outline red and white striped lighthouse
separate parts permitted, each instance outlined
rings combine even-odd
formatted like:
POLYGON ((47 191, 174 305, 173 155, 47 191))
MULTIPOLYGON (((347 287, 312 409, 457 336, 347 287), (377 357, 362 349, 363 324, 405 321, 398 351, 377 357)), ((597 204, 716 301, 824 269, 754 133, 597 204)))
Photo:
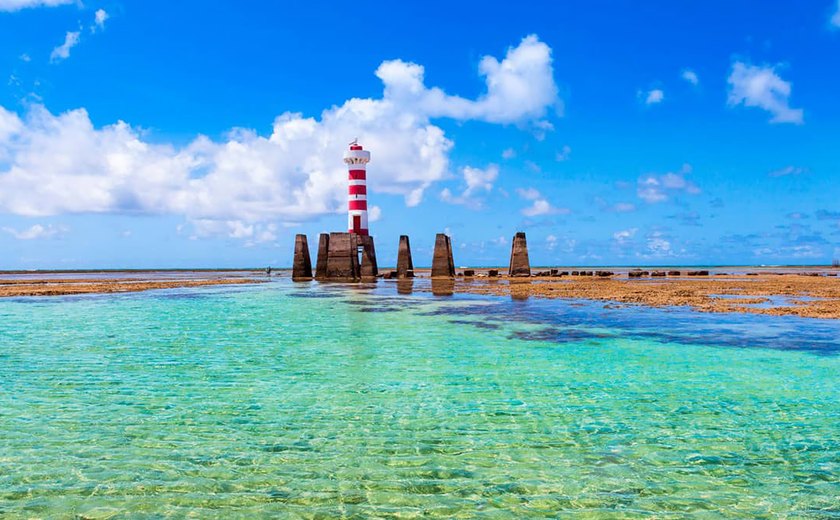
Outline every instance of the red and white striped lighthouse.
POLYGON ((349 175, 348 202, 348 232, 366 236, 369 235, 366 190, 366 165, 370 160, 370 152, 365 150, 354 140, 344 155, 344 162, 348 165, 349 175))

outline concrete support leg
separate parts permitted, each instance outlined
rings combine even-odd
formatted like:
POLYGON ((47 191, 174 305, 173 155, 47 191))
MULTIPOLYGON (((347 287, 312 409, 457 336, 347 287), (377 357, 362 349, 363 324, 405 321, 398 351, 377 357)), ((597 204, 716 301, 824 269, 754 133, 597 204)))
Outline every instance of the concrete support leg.
POLYGON ((329 233, 320 233, 318 251, 316 262, 315 278, 318 280, 326 279, 327 275, 328 254, 329 246, 329 233))
POLYGON ((309 249, 306 235, 302 234, 297 234, 295 240, 295 244, 293 264, 293 270, 292 277, 293 281, 306 281, 312 279, 312 268, 309 249))
POLYGON ((375 278, 378 274, 378 269, 374 243, 374 240, 372 236, 363 236, 359 235, 358 237, 360 242, 363 247, 362 260, 360 268, 360 276, 366 279, 375 278))
POLYGON ((434 251, 431 276, 434 278, 454 278, 455 274, 455 270, 450 237, 444 234, 437 234, 434 251))
POLYGON ((414 270, 410 247, 409 237, 406 235, 400 235, 397 264, 397 279, 414 278, 414 270))
POLYGON ((531 273, 525 232, 517 232, 513 239, 510 259, 509 272, 509 276, 514 277, 530 277, 531 273))

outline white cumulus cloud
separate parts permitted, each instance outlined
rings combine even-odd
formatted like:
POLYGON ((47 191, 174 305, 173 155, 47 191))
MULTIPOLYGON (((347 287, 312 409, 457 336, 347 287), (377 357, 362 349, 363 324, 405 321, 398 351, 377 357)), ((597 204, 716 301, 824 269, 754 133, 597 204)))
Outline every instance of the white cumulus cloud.
POLYGON ((664 99, 664 94, 663 90, 659 89, 653 89, 648 91, 645 97, 645 104, 649 105, 661 103, 664 99))
POLYGON ((638 230, 637 228, 629 228, 631 229, 622 230, 613 234, 613 239, 620 243, 623 243, 630 239, 634 237, 638 230))
POLYGON ((521 210, 522 214, 527 217, 531 217, 555 214, 567 214, 571 211, 566 208, 558 208, 551 205, 547 199, 537 190, 533 188, 519 188, 516 190, 521 199, 532 201, 531 205, 521 210))
POLYGON ((836 27, 840 27, 840 0, 837 1, 836 9, 831 19, 831 24, 836 27))
POLYGON ((739 61, 734 63, 728 81, 729 86, 728 103, 731 106, 743 105, 749 107, 757 107, 772 113, 771 123, 787 123, 802 124, 804 117, 803 110, 791 108, 789 103, 792 87, 791 82, 783 80, 772 66, 753 66, 739 61))
POLYGON ((8 11, 6 12, 16 11, 27 8, 42 7, 51 7, 73 3, 76 0, 0 0, 0 11, 8 11))
POLYGON ((564 145, 560 150, 556 152, 555 157, 556 161, 561 162, 568 160, 572 151, 570 146, 564 145))
POLYGON ((699 78, 695 71, 688 69, 684 69, 681 73, 681 78, 695 86, 699 84, 699 78))
POLYGON ((771 177, 780 177, 801 175, 807 173, 808 170, 806 168, 795 166, 790 165, 776 170, 771 171, 768 175, 771 177))
POLYGON ((672 254, 672 247, 670 242, 666 239, 657 236, 653 236, 647 239, 647 246, 651 255, 656 256, 668 256, 672 254))
MULTIPOLYGON (((354 98, 327 109, 316 118, 288 112, 276 117, 271 134, 264 136, 247 129, 232 129, 222 141, 199 136, 184 146, 148 142, 140 131, 122 120, 97 129, 84 108, 55 115, 41 105, 33 105, 21 116, 0 106, 0 212, 32 216, 77 213, 176 214, 198 224, 197 234, 219 233, 249 238, 259 235, 258 223, 301 221, 343 211, 346 204, 346 170, 341 158, 349 140, 355 136, 372 153, 368 181, 371 193, 403 196, 410 207, 419 204, 429 186, 449 176, 449 153, 454 143, 432 121, 436 118, 522 124, 536 122, 560 103, 553 77, 550 49, 533 35, 507 51, 505 59, 483 58, 479 71, 488 84, 486 93, 473 100, 447 95, 440 88, 423 85, 423 67, 397 60, 384 62, 375 72, 383 82, 384 92, 380 98, 354 98)), ((467 196, 488 190, 499 171, 495 167, 484 169, 463 168, 467 196)))
POLYGON ((666 201, 672 196, 680 193, 695 194, 699 194, 701 191, 698 186, 685 177, 691 173, 692 169, 690 165, 684 164, 680 170, 676 172, 669 172, 661 175, 653 174, 648 174, 641 177, 637 183, 637 196, 648 203, 654 203, 666 201))
POLYGON ((80 31, 68 31, 66 34, 64 43, 54 48, 51 53, 50 60, 54 62, 66 59, 70 56, 70 50, 79 43, 80 31))
POLYGON ((15 228, 4 227, 3 231, 7 232, 19 240, 23 240, 46 239, 55 237, 65 232, 67 228, 61 227, 56 227, 52 225, 44 226, 40 224, 36 224, 28 228, 21 230, 13 229, 15 228))
POLYGON ((476 198, 476 195, 492 191, 494 182, 498 178, 499 170, 497 165, 491 164, 485 169, 476 168, 468 166, 462 169, 463 180, 466 186, 460 196, 454 196, 449 188, 445 188, 441 193, 441 198, 446 202, 454 204, 462 204, 475 209, 481 208, 482 204, 481 200, 476 198))
POLYGON ((99 9, 95 12, 94 19, 94 24, 91 28, 91 32, 95 32, 97 30, 103 30, 105 27, 105 23, 109 17, 108 13, 103 9, 99 9))
POLYGON ((485 56, 479 63, 479 74, 485 78, 487 91, 475 101, 447 94, 440 88, 428 88, 424 83, 424 66, 400 60, 384 61, 375 73, 385 84, 385 96, 407 107, 411 107, 429 117, 445 117, 461 120, 479 120, 496 123, 517 123, 533 121, 543 128, 545 122, 539 121, 552 106, 560 107, 557 87, 553 77, 551 49, 533 35, 524 38, 519 45, 508 49, 506 56, 501 62, 491 56, 485 56))

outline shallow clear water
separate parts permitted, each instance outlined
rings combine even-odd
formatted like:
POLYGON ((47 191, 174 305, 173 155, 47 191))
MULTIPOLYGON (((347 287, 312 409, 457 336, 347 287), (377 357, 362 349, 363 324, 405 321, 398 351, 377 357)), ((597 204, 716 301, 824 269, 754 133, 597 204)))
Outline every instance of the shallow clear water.
POLYGON ((252 287, 210 288, 82 297, 0 300, 0 518, 215 517, 513 517, 566 515, 585 518, 754 517, 838 518, 840 512, 840 322, 761 316, 699 314, 682 310, 615 308, 584 302, 398 294, 394 283, 380 282, 377 288, 278 282, 252 287))

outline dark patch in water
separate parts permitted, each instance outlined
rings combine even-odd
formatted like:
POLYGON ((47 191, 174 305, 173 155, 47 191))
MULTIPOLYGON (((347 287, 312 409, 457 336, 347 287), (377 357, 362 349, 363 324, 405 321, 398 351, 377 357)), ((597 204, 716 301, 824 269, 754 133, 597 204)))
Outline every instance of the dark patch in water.
POLYGON ((399 311, 399 309, 391 307, 368 307, 357 310, 360 312, 369 313, 378 313, 395 312, 399 311))
POLYGON ((840 320, 823 320, 807 318, 735 314, 702 313, 682 308, 649 308, 637 306, 626 306, 605 311, 601 302, 534 299, 519 301, 500 298, 490 304, 438 308, 417 314, 424 316, 436 316, 453 317, 457 320, 467 317, 496 318, 503 316, 507 321, 550 326, 542 330, 525 332, 514 332, 512 338, 541 341, 567 342, 610 337, 597 333, 586 332, 586 328, 611 329, 626 338, 667 343, 679 343, 687 345, 803 351, 822 356, 840 355, 840 320))
POLYGON ((499 305, 486 305, 464 306, 449 308, 440 308, 430 311, 418 313, 418 315, 431 317, 438 316, 474 316, 491 317, 504 316, 507 311, 503 309, 501 304, 499 305))
POLYGON ((500 327, 500 325, 492 323, 477 321, 463 320, 449 320, 449 323, 456 324, 470 325, 480 329, 491 330, 498 330, 500 327))
POLYGON ((260 446, 260 449, 265 452, 273 453, 296 452, 310 452, 315 450, 308 442, 303 441, 299 441, 289 444, 269 444, 260 446))
POLYGON ((609 337, 608 335, 588 332, 580 329, 551 327, 534 331, 516 331, 509 335, 510 339, 516 339, 530 341, 536 341, 558 343, 568 343, 609 337))
POLYGON ((387 298, 380 298, 379 297, 369 300, 353 300, 347 301, 347 304, 360 307, 396 306, 403 306, 407 302, 403 299, 387 298))
POLYGON ((321 292, 292 292, 287 296, 294 298, 320 299, 337 298, 341 296, 339 293, 321 292))

